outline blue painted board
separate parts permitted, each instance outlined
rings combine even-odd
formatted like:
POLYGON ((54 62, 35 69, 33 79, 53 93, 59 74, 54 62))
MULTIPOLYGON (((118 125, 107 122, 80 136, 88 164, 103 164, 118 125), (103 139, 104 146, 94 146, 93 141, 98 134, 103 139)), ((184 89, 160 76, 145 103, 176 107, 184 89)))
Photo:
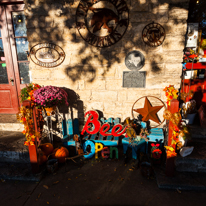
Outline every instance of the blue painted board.
POLYGON ((111 140, 113 136, 112 135, 108 135, 110 136, 107 136, 106 140, 108 141, 112 141, 111 140))
POLYGON ((118 141, 114 141, 100 140, 92 140, 96 143, 101 143, 105 146, 117 146, 118 145, 118 141))
POLYGON ((79 121, 76 117, 73 121, 73 126, 74 132, 72 133, 77 134, 79 135, 80 134, 79 129, 79 121))
POLYGON ((96 134, 92 134, 94 135, 91 135, 90 140, 95 140, 96 136, 96 134))
POLYGON ((65 122, 67 122, 67 134, 69 135, 73 135, 73 126, 72 119, 69 119, 65 122))
POLYGON ((63 139, 67 138, 67 129, 66 120, 63 120, 62 123, 62 127, 63 139))
POLYGON ((99 133, 99 138, 97 139, 102 140, 103 140, 104 136, 100 134, 99 133))
POLYGON ((131 144, 129 142, 129 138, 124 138, 122 139, 123 149, 123 153, 126 154, 128 147, 132 148, 132 157, 133 159, 137 159, 137 151, 139 150, 143 152, 147 151, 146 150, 146 141, 143 139, 142 139, 139 141, 135 143, 131 144))
POLYGON ((115 118, 113 122, 114 122, 114 126, 115 125, 120 123, 120 118, 115 118))

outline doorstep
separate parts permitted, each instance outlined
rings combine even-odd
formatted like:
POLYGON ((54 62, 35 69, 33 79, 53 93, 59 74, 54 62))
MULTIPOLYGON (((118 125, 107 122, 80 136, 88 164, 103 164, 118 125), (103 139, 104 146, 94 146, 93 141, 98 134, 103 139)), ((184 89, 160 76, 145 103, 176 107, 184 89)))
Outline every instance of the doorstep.
POLYGON ((25 137, 21 132, 9 131, 0 131, 0 162, 17 162, 26 163, 30 162, 29 157, 28 147, 24 145, 25 137))
POLYGON ((166 176, 165 171, 165 167, 155 167, 154 169, 156 177, 157 184, 160 189, 167 189, 178 190, 180 193, 182 189, 183 190, 188 190, 205 191, 206 189, 206 174, 204 173, 197 173, 181 172, 175 171, 175 173, 174 177, 170 177, 166 176))
POLYGON ((21 123, 0 123, 0 132, 3 131, 13 131, 22 132, 24 129, 24 125, 21 123))

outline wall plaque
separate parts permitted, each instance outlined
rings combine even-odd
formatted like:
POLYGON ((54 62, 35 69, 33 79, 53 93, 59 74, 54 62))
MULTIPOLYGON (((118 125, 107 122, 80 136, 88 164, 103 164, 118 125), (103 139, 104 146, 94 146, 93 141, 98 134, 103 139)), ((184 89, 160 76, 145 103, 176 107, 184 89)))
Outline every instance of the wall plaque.
POLYGON ((145 26, 142 32, 142 38, 144 42, 148 45, 152 47, 156 47, 161 45, 163 42, 165 38, 165 31, 164 29, 160 24, 156 23, 152 22, 154 23, 151 23, 145 26))
POLYGON ((31 59, 34 63, 43 67, 55 67, 59 65, 63 62, 65 58, 65 54, 62 48, 54 44, 50 43, 41 43, 32 47, 30 51, 30 57, 31 59))
POLYGON ((123 87, 134 88, 143 88, 145 87, 146 75, 146 71, 141 72, 137 71, 124 71, 123 74, 123 87))
POLYGON ((128 69, 133 70, 139 70, 144 66, 145 60, 144 56, 141 52, 137 51, 132 51, 128 53, 125 59, 125 64, 128 69))
POLYGON ((107 47, 112 45, 119 41, 122 37, 126 31, 129 23, 129 11, 126 2, 123 0, 81 0, 78 6, 76 13, 76 25, 80 35, 84 40, 93 46, 100 47, 107 47))

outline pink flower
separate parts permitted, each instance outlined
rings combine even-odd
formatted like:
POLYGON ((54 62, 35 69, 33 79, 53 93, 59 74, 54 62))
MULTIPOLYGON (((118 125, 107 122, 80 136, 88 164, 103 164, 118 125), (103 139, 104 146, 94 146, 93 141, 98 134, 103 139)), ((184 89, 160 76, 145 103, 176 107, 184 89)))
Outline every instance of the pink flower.
POLYGON ((38 104, 42 106, 46 106, 49 107, 55 105, 59 105, 65 103, 67 106, 68 104, 67 100, 68 96, 67 93, 61 88, 60 87, 50 86, 44 86, 46 87, 42 87, 34 91, 34 96, 35 100, 34 101, 38 104))

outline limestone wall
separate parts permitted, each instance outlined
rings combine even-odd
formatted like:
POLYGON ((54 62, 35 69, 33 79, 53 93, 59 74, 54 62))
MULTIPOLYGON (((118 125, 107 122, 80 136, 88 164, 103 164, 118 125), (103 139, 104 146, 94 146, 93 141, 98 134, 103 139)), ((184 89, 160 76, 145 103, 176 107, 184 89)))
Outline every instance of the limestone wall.
MULTIPOLYGON (((153 95, 160 98, 165 101, 165 97, 163 91, 164 87, 171 84, 178 88, 180 87, 181 65, 185 41, 186 27, 186 22, 188 15, 188 6, 189 0, 126 0, 129 11, 129 25, 127 30, 122 39, 114 45, 106 48, 98 48, 90 45, 81 38, 76 27, 75 16, 79 0, 25 0, 25 12, 27 20, 27 31, 29 44, 30 48, 36 44, 46 42, 52 42, 61 47, 66 52, 66 57, 63 63, 57 67, 47 68, 39 66, 30 61, 30 69, 32 73, 33 82, 43 85, 54 85, 68 88, 72 94, 70 98, 75 98, 72 110, 80 119, 83 119, 84 112, 92 109, 96 109, 102 111, 105 117, 120 117, 122 120, 127 117, 131 117, 131 109, 133 104, 139 97, 147 95, 153 95), (123 71, 130 71, 125 65, 125 55, 132 50, 139 50, 145 57, 145 66, 139 71, 146 71, 146 88, 122 88, 122 79, 123 71), (148 47, 142 40, 142 31, 144 27, 153 21, 160 24, 166 29, 166 38, 163 44, 158 47, 148 47)), ((70 109, 67 113, 71 113, 70 109)))

